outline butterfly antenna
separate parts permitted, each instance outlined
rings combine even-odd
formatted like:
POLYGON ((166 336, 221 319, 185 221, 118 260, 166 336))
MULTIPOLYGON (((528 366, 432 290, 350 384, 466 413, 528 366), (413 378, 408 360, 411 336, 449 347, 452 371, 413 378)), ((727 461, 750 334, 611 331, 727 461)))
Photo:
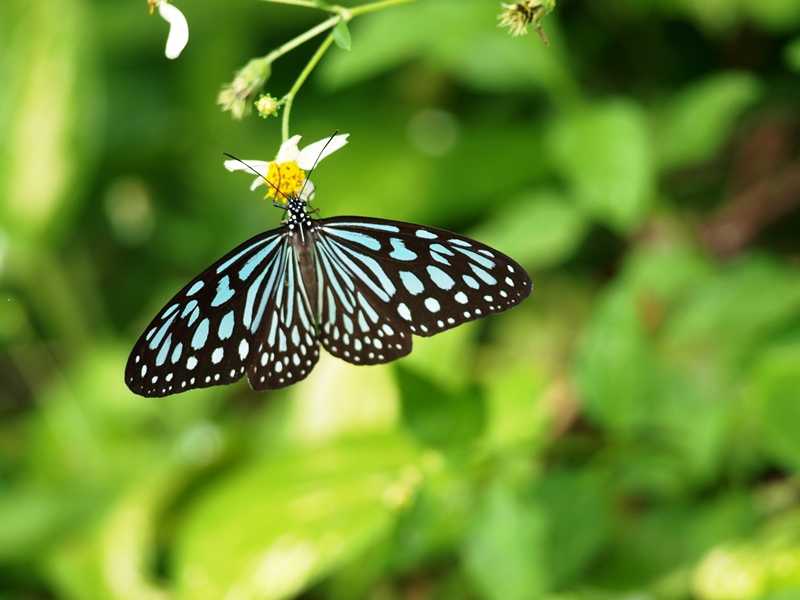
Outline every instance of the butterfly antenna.
MULTIPOLYGON (((290 199, 285 193, 280 190, 280 179, 277 186, 268 180, 267 177, 259 172, 249 164, 235 156, 226 152, 222 154, 240 163, 255 174, 262 179, 275 190, 276 194, 279 194, 285 198, 287 205, 290 199)), ((286 206, 273 201, 273 205, 285 209, 286 206)), ((280 177, 280 170, 278 170, 279 176, 280 177)))
POLYGON ((331 142, 338 134, 338 130, 337 129, 327 141, 321 150, 312 167, 307 174, 300 192, 298 196, 302 198, 303 193, 307 184, 310 180, 310 177, 320 160, 324 152, 327 147, 331 142))

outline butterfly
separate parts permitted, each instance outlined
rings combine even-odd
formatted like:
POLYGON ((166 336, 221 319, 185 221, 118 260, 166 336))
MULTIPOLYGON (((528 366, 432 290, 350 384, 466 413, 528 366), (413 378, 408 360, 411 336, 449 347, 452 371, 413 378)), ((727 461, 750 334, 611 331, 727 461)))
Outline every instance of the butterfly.
POLYGON ((151 322, 133 348, 125 370, 125 382, 132 391, 145 397, 160 397, 192 389, 234 383, 246 375, 253 390, 284 388, 307 377, 319 359, 320 342, 330 354, 356 365, 383 364, 407 355, 412 350, 412 334, 426 337, 520 304, 530 293, 533 284, 525 270, 510 257, 482 243, 448 231, 398 221, 358 217, 315 218, 306 199, 293 194, 282 207, 287 213, 281 227, 251 238, 210 266, 173 297, 151 322))

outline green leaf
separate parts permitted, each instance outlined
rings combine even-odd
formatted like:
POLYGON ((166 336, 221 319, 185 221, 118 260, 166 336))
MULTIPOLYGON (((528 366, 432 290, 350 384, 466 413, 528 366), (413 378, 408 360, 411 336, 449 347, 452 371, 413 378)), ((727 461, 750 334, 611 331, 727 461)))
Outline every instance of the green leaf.
POLYGON ((751 376, 748 395, 763 432, 763 443, 771 454, 782 463, 796 471, 800 469, 800 447, 797 442, 800 437, 800 343, 779 346, 764 353, 760 356, 751 376))
POLYGON ((42 552, 43 547, 54 538, 62 520, 72 517, 75 512, 74 499, 37 489, 30 485, 26 487, 19 486, 9 489, 0 489, 0 530, 3 534, 0 538, 0 561, 10 563, 24 559, 31 560, 42 552))
POLYGON ((486 416, 485 402, 481 393, 471 385, 459 393, 448 392, 428 379, 406 369, 397 368, 398 377, 402 398, 402 408, 403 418, 410 431, 421 441, 426 444, 455 448, 462 447, 475 440, 484 428, 486 416))
POLYGON ((462 122, 458 141, 451 151, 432 165, 436 170, 427 199, 427 215, 445 224, 455 213, 466 219, 478 219, 483 222, 491 219, 491 214, 487 217, 487 205, 491 206, 491 211, 499 210, 505 197, 538 182, 551 179, 545 145, 542 141, 541 128, 521 125, 503 130, 483 123, 462 122))
POLYGON ((728 266, 717 276, 696 289, 691 302, 685 302, 675 311, 664 333, 669 352, 674 356, 703 356, 706 361, 712 356, 716 356, 731 369, 730 376, 735 378, 742 368, 763 349, 772 345, 778 335, 797 324, 800 313, 800 270, 787 267, 767 256, 750 256, 728 266))
POLYGON ((603 545, 610 533, 613 513, 608 481, 590 470, 578 470, 574 471, 560 470, 545 475, 537 487, 536 494, 547 517, 547 543, 548 571, 555 587, 569 587, 591 560, 602 551, 603 545))
POLYGON ((541 597, 548 587, 548 574, 545 566, 544 523, 540 509, 529 499, 523 499, 509 486, 496 482, 486 492, 482 499, 464 547, 464 565, 468 574, 473 580, 482 598, 489 600, 528 600, 541 597))
MULTIPOLYGON (((718 475, 719 466, 731 458, 725 455, 731 434, 733 415, 736 409, 735 398, 736 392, 724 367, 711 355, 702 367, 703 375, 696 373, 700 356, 684 356, 673 362, 673 358, 660 349, 659 368, 653 375, 658 388, 657 401, 650 416, 651 429, 660 429, 662 459, 673 465, 675 480, 670 483, 680 486, 690 483, 698 485, 711 484, 718 475)), ((668 469, 662 467, 662 471, 666 474, 668 469)))
POLYGON ((395 542, 395 532, 392 528, 385 536, 379 536, 375 544, 370 545, 350 562, 335 571, 321 583, 315 596, 329 600, 350 600, 354 598, 368 598, 371 591, 386 573, 391 551, 395 542))
POLYGON ((248 464, 217 482, 202 494, 190 509, 177 543, 175 559, 178 587, 185 597, 197 600, 237 597, 269 600, 293 597, 320 579, 361 554, 389 531, 395 521, 396 508, 413 497, 419 478, 414 450, 402 438, 388 437, 356 441, 248 464))
POLYGON ((667 108, 657 127, 659 162, 662 169, 673 169, 709 160, 714 156, 729 137, 743 113, 757 101, 763 92, 758 79, 751 74, 740 72, 728 72, 711 76, 684 89, 667 108))
POLYGON ((0 225, 22 237, 37 238, 46 232, 49 240, 72 221, 67 217, 76 211, 85 171, 90 168, 95 135, 103 121, 98 100, 92 49, 88 43, 91 26, 86 7, 78 1, 57 2, 46 0, 31 2, 17 0, 11 3, 9 12, 19 14, 19 19, 11 19, 14 26, 8 35, 0 35, 0 67, 11 92, 0 98, 0 156, 6 157, 0 163, 0 225))
POLYGON ((470 365, 474 353, 476 349, 479 324, 471 322, 431 337, 415 337, 413 351, 395 364, 399 367, 409 369, 433 382, 438 386, 451 391, 460 389, 474 379, 474 373, 470 365))
MULTIPOLYGON (((481 16, 493 17, 489 7, 481 7, 479 2, 466 4, 459 0, 435 0, 428 2, 410 4, 387 11, 381 11, 364 19, 358 19, 354 26, 359 43, 360 53, 334 54, 321 65, 320 77, 331 87, 343 87, 363 81, 417 57, 433 58, 453 54, 458 47, 463 51, 463 43, 475 35, 476 27, 481 27, 481 16)), ((488 21, 488 27, 493 27, 495 23, 488 21)))
POLYGON ((392 368, 388 365, 376 365, 367 369, 360 369, 324 353, 314 369, 314 376, 300 382, 289 390, 292 400, 288 408, 286 428, 294 443, 306 443, 317 444, 322 441, 367 434, 373 435, 394 430, 399 422, 400 399, 392 368))
MULTIPOLYGON (((628 589, 652 586, 654 581, 663 579, 668 574, 685 569, 715 546, 721 546, 751 533, 759 518, 756 502, 746 491, 739 493, 722 490, 708 498, 674 499, 670 502, 654 504, 643 510, 629 508, 615 515, 616 527, 603 553, 604 578, 628 589)), ((659 598, 697 598, 684 587, 691 583, 681 576, 669 586, 673 590, 664 594, 655 594, 659 598)))
POLYGON ((786 45, 784 49, 784 58, 787 65, 790 69, 796 72, 800 72, 800 37, 796 37, 786 45))
POLYGON ((621 232, 628 232, 635 228, 645 217, 655 195, 655 172, 653 163, 651 143, 644 113, 638 105, 625 99, 584 108, 567 114, 555 122, 549 137, 552 156, 557 169, 570 186, 574 199, 592 216, 621 232))
POLYGON ((471 236, 503 251, 525 266, 532 268, 546 267, 556 265, 571 256, 583 240, 589 223, 583 212, 564 196, 553 190, 542 190, 530 194, 504 206, 494 215, 492 219, 471 234, 471 236))
MULTIPOLYGON (((54 546, 43 562, 43 568, 50 588, 61 597, 73 600, 117 600, 109 592, 99 564, 96 538, 84 531, 77 535, 73 534, 54 546)), ((132 574, 137 580, 140 574, 135 569, 132 574)), ((137 584, 134 592, 143 591, 137 584)))
POLYGON ((779 600, 797 598, 800 591, 800 545, 797 541, 800 533, 800 517, 796 509, 773 520, 754 536, 747 540, 734 545, 730 543, 712 548, 698 565, 692 577, 694 597, 700 600, 779 600))
POLYGON ((655 406, 671 388, 665 390, 658 335, 672 304, 682 305, 694 289, 708 281, 713 272, 705 259, 690 251, 654 250, 630 254, 621 274, 597 301, 595 309, 582 334, 576 358, 575 375, 589 413, 605 425, 616 430, 629 430, 653 419, 655 406))
POLYGON ((487 424, 485 434, 483 439, 495 449, 506 449, 532 442, 549 443, 552 416, 550 408, 542 400, 548 388, 550 373, 546 366, 532 364, 524 360, 519 363, 504 363, 485 383, 487 402, 487 424))
MULTIPOLYGON (((496 28, 499 5, 485 2, 464 2, 460 0, 428 0, 373 14, 365 19, 358 19, 353 26, 359 45, 360 52, 332 54, 320 67, 320 79, 331 88, 340 88, 360 83, 413 60, 430 65, 477 89, 496 91, 546 89, 563 99, 565 93, 575 93, 572 78, 558 44, 553 43, 549 48, 540 43, 527 44, 499 32, 496 28)), ((554 41, 558 39, 557 23, 548 20, 547 33, 554 41)))
POLYGON ((349 51, 351 48, 351 37, 347 22, 343 19, 340 19, 337 23, 333 30, 334 40, 337 45, 341 48, 349 51))
POLYGON ((402 515, 397 527, 389 565, 393 571, 406 572, 416 569, 422 569, 433 561, 452 556, 454 547, 462 541, 465 530, 473 520, 474 496, 473 483, 466 478, 468 474, 455 469, 436 452, 428 452, 426 461, 427 465, 425 482, 409 511, 402 515))
POLYGON ((655 359, 652 347, 645 328, 638 315, 637 297, 630 289, 620 288, 609 291, 598 303, 594 314, 584 330, 578 349, 575 371, 575 376, 588 413, 604 425, 616 430, 631 429, 646 419, 652 405, 656 384, 653 378, 655 359))
POLYGON ((157 528, 159 519, 178 494, 184 490, 192 471, 182 466, 163 462, 153 467, 136 482, 109 508, 105 508, 100 521, 94 527, 66 537, 47 558, 46 567, 53 585, 62 591, 65 597, 84 599, 113 600, 165 600, 170 595, 163 583, 157 579, 151 560, 156 550, 157 528))
POLYGON ((800 24, 800 4, 794 0, 741 0, 742 8, 746 16, 766 30, 778 33, 795 31, 800 24))

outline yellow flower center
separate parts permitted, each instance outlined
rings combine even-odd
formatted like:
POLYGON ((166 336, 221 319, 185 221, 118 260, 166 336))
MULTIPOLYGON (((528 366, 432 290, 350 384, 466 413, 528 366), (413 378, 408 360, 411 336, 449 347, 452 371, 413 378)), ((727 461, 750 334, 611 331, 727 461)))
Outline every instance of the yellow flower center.
POLYGON ((302 189, 306 176, 305 170, 300 169, 296 161, 290 161, 279 164, 272 162, 269 166, 266 178, 269 191, 264 198, 275 198, 278 203, 286 204, 286 197, 298 195, 302 189), (277 188, 280 192, 275 192, 277 188))

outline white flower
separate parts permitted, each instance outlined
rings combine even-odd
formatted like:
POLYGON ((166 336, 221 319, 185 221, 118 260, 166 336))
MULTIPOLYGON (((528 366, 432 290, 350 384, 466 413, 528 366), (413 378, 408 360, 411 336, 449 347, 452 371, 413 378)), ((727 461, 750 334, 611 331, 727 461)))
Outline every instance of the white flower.
POLYGON ((254 190, 260 185, 269 185, 270 191, 266 197, 276 197, 275 189, 279 188, 279 195, 284 199, 291 196, 300 195, 307 200, 313 198, 314 186, 305 174, 324 158, 346 145, 349 134, 341 134, 315 142, 300 150, 298 146, 301 136, 294 136, 282 144, 274 161, 246 160, 226 160, 223 165, 230 171, 242 170, 261 174, 253 182, 250 189, 254 190))
POLYGON ((165 53, 167 58, 174 59, 178 57, 187 44, 189 35, 188 27, 188 23, 182 12, 176 7, 163 1, 158 4, 159 15, 170 24, 170 28, 167 41, 165 53))

